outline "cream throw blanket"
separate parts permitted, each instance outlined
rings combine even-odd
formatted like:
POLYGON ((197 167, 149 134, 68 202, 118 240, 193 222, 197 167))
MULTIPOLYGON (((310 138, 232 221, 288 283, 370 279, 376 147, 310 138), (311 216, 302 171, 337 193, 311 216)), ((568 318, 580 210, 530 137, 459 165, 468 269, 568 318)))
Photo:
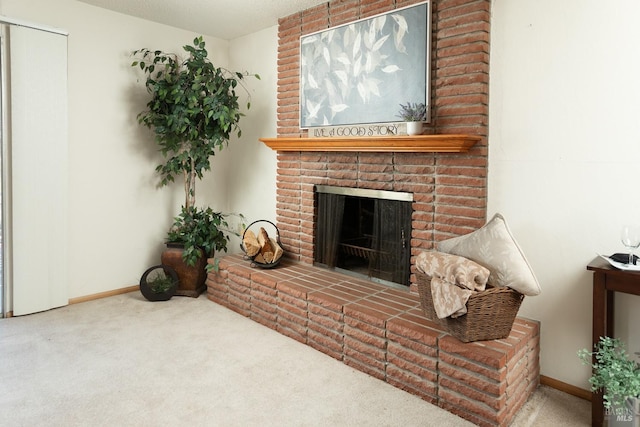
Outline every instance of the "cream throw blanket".
POLYGON ((431 278, 431 289, 434 308, 439 319, 450 316, 453 318, 461 316, 467 313, 466 303, 474 291, 484 291, 491 271, 486 268, 466 258, 441 252, 422 252, 416 259, 416 268, 431 278))

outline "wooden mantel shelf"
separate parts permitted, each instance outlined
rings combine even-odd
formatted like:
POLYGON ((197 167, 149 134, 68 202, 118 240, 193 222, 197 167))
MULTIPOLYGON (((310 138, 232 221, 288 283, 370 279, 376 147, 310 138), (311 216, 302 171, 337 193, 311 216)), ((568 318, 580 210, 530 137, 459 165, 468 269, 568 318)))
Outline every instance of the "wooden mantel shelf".
POLYGON ((397 136, 379 137, 325 137, 312 138, 259 138, 262 142, 275 151, 354 152, 422 152, 461 153, 466 152, 482 138, 477 136, 458 134, 439 134, 437 135, 397 136))

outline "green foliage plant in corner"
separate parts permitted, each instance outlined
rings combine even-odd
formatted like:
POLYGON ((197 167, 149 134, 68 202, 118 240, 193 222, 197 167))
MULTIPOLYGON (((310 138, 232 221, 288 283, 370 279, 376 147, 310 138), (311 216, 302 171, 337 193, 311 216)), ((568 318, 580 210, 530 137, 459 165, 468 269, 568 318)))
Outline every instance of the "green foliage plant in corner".
MULTIPOLYGON (((209 59, 202 36, 193 39, 193 45, 185 45, 186 59, 182 59, 176 54, 143 48, 132 52, 135 59, 131 66, 140 68, 146 76, 145 86, 151 97, 146 105, 147 109, 138 114, 138 122, 154 131, 155 138, 165 162, 157 166, 156 170, 161 176, 161 187, 170 184, 178 177, 182 177, 185 191, 185 202, 167 237, 169 241, 184 244, 183 260, 189 265, 195 265, 200 255, 198 248, 204 249, 206 256, 211 256, 214 250, 225 251, 229 238, 223 231, 229 231, 225 216, 210 209, 196 207, 196 180, 202 179, 204 172, 211 170, 211 159, 217 151, 227 146, 232 135, 241 136, 239 121, 242 116, 236 89, 241 88, 248 92, 244 84, 244 79, 251 76, 260 79, 260 75, 243 72, 233 72, 214 65, 209 59)), ((251 106, 249 97, 247 109, 251 106)))
POLYGON ((583 349, 578 351, 578 356, 584 364, 591 365, 593 372, 589 381, 592 391, 603 391, 604 406, 608 408, 617 407, 625 403, 627 399, 640 397, 640 365, 629 357, 621 340, 608 337, 601 337, 593 352, 583 349))

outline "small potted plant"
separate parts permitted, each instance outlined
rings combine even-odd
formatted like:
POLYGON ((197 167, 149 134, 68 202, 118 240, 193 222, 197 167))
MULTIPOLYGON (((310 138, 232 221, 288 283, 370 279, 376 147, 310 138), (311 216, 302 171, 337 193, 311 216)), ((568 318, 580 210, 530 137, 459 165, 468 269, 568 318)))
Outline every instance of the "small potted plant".
POLYGON ((219 212, 215 212, 210 208, 187 207, 189 208, 183 208, 179 216, 174 219, 174 223, 167 235, 167 245, 179 245, 184 249, 181 256, 187 265, 194 266, 203 253, 207 257, 212 257, 216 251, 226 251, 229 237, 224 231, 229 231, 229 227, 225 215, 219 212))
POLYGON ((146 270, 140 280, 140 291, 145 298, 150 301, 166 301, 170 299, 175 295, 178 284, 178 277, 176 272, 171 267, 164 265, 156 265, 146 270))
POLYGON ((423 123, 426 119, 426 106, 422 103, 415 103, 407 102, 407 105, 400 104, 400 109, 397 115, 399 117, 406 122, 408 135, 417 135, 422 133, 422 127, 423 123))
POLYGON ((601 337, 593 352, 583 349, 577 352, 583 363, 592 367, 592 375, 589 381, 593 392, 603 391, 603 403, 609 414, 618 417, 622 414, 629 416, 627 420, 633 419, 633 425, 637 426, 640 421, 639 407, 640 397, 640 365, 629 357, 621 340, 609 337, 601 337))
MULTIPOLYGON (((230 234, 240 235, 229 226, 228 219, 231 215, 213 211, 210 207, 202 208, 191 206, 182 209, 180 214, 174 218, 174 222, 167 234, 166 248, 161 255, 161 262, 174 268, 177 272, 180 279, 180 285, 177 291, 177 295, 196 297, 204 290, 207 272, 216 267, 217 259, 215 264, 208 264, 207 260, 213 257, 217 250, 226 252, 230 234)), ((240 227, 245 218, 240 214, 233 214, 241 219, 240 227)))

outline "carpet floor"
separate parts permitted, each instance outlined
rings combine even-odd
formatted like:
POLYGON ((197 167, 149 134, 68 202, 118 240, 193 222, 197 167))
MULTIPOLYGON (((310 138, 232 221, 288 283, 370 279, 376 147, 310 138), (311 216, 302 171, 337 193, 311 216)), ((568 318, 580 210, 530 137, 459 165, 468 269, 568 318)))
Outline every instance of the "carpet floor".
MULTIPOLYGON (((428 426, 469 426, 473 424, 392 386, 355 370, 332 358, 210 301, 203 295, 198 298, 176 297, 166 302, 149 303, 137 291, 126 294, 82 303, 31 315, 0 320, 0 425, 13 426, 428 426)), ((590 403, 542 385, 518 414, 512 426, 590 426, 590 403)))

